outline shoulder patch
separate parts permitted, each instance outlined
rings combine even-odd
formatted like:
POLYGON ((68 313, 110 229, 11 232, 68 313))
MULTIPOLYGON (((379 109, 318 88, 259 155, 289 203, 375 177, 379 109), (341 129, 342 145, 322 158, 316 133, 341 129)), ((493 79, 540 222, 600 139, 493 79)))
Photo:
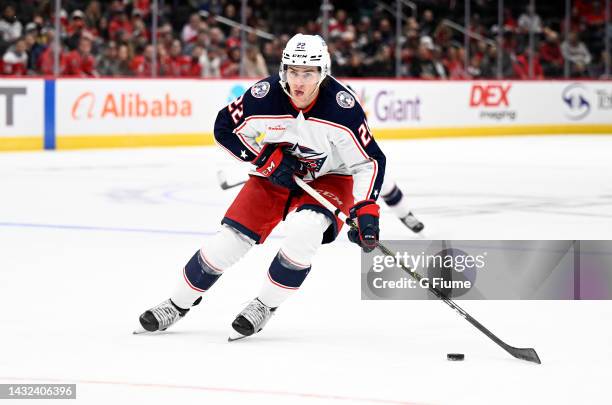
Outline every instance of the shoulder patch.
POLYGON ((258 98, 262 98, 267 95, 271 87, 269 82, 265 81, 257 83, 251 87, 251 93, 253 97, 258 98))
POLYGON ((353 96, 347 92, 345 91, 339 91, 336 96, 337 103, 342 107, 345 108, 352 108, 355 104, 355 100, 353 96))

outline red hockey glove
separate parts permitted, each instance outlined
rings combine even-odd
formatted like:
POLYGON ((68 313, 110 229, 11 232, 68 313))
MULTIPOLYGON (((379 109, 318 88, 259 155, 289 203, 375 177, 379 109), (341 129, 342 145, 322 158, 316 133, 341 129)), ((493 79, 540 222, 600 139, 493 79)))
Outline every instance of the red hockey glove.
POLYGON ((274 184, 293 190, 300 189, 294 180, 294 176, 299 170, 301 165, 297 158, 284 150, 286 145, 280 144, 265 144, 256 158, 253 162, 257 168, 256 171, 266 177, 274 184))
POLYGON ((359 230, 352 228, 348 231, 348 236, 349 240, 357 244, 362 248, 365 253, 370 252, 378 245, 379 237, 379 213, 380 209, 374 200, 365 200, 355 204, 349 211, 350 218, 355 219, 359 230))

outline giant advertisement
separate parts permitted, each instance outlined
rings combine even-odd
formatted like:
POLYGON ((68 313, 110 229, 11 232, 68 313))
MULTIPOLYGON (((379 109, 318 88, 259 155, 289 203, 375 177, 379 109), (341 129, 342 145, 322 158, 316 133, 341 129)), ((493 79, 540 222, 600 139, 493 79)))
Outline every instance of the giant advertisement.
POLYGON ((15 149, 42 148, 43 142, 44 118, 44 81, 40 79, 19 80, 11 79, 0 80, 0 150, 9 149, 15 149))
POLYGON ((383 136, 395 134, 399 137, 426 135, 475 135, 565 133, 612 133, 612 81, 552 81, 528 82, 506 81, 467 81, 445 82, 380 80, 366 80, 350 79, 345 82, 353 88, 366 111, 371 128, 383 136))

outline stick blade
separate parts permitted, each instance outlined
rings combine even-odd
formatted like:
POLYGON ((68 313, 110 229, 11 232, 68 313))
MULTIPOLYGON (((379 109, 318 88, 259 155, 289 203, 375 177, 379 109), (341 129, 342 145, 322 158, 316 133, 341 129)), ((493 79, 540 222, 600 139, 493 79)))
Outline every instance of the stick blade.
POLYGON ((515 348, 511 347, 508 351, 516 358, 538 364, 541 364, 541 361, 535 349, 531 348, 515 348))

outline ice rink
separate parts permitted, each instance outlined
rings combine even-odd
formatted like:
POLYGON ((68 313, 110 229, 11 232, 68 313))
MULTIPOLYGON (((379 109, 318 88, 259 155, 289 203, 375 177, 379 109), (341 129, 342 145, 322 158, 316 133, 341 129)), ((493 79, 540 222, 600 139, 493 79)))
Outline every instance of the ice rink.
MULTIPOLYGON (((134 336, 140 313, 167 298, 186 261, 218 227, 220 219, 238 190, 220 190, 215 174, 219 168, 235 174, 239 170, 227 154, 214 148, 193 148, 11 153, 0 153, 0 383, 77 383, 77 403, 208 404, 262 403, 271 404, 600 404, 609 403, 609 379, 612 356, 612 301, 464 301, 459 304, 510 345, 536 348, 544 364, 537 365, 513 359, 444 304, 434 301, 360 301, 359 250, 344 236, 319 251, 304 287, 279 309, 262 334, 229 344, 226 339, 232 319, 257 292, 284 233, 282 223, 265 245, 256 247, 234 268, 228 271, 190 314, 167 333, 134 336), (465 352, 465 362, 447 362, 447 352, 465 352)), ((412 235, 383 205, 381 227, 382 239, 612 239, 612 136, 550 136, 392 141, 380 142, 388 158, 388 174, 394 177, 412 203, 414 213, 426 224, 425 236, 412 235)))

